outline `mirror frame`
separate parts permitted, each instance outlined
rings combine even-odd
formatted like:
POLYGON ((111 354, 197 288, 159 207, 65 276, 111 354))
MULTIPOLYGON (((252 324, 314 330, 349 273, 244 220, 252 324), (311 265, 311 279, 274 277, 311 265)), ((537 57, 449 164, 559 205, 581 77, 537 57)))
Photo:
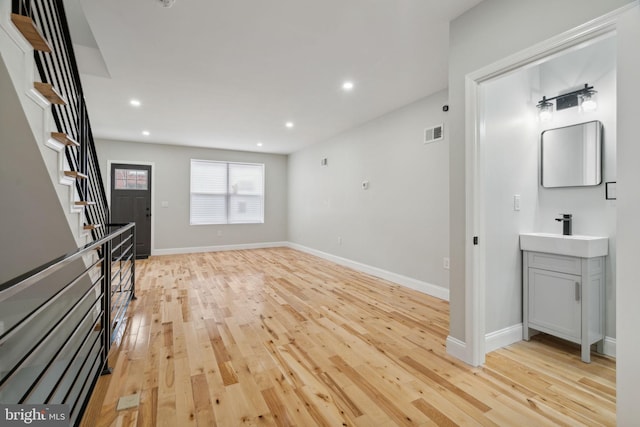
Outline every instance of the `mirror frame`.
POLYGON ((540 176, 540 185, 544 188, 564 188, 587 187, 594 187, 602 184, 603 178, 603 152, 602 154, 603 146, 602 142, 603 130, 603 124, 598 120, 591 120, 593 121, 584 122, 555 128, 547 129, 541 132, 540 137, 540 164, 539 168, 540 176), (597 166, 596 175, 597 182, 592 184, 559 185, 545 185, 544 160, 544 134, 548 132, 553 131, 587 125, 587 124, 596 123, 596 142, 597 166))

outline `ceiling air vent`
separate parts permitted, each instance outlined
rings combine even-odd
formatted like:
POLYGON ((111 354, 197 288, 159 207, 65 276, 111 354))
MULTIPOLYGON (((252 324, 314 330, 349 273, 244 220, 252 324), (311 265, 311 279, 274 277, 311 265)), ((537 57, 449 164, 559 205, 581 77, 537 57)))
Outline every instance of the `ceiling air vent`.
POLYGON ((425 129, 424 136, 424 141, 423 141, 425 144, 430 143, 444 139, 443 138, 443 126, 441 123, 440 125, 425 129))

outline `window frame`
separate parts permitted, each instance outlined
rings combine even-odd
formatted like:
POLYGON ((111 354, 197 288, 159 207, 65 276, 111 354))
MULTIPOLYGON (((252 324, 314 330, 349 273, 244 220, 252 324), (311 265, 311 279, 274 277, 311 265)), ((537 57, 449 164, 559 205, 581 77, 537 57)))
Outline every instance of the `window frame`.
POLYGON ((210 160, 204 159, 190 159, 190 185, 189 222, 191 226, 206 225, 225 225, 248 224, 263 224, 265 221, 265 193, 266 183, 265 170, 266 168, 264 163, 239 162, 210 160), (259 194, 254 196, 246 195, 249 197, 260 197, 260 211, 258 220, 231 220, 232 215, 231 208, 231 198, 239 195, 231 191, 231 185, 229 181, 230 173, 230 169, 233 165, 248 166, 256 166, 260 167, 261 177, 261 186, 259 194), (194 163, 204 164, 213 163, 221 165, 225 165, 226 178, 225 179, 225 193, 218 193, 197 191, 193 191, 194 183, 193 169, 194 163), (225 222, 220 222, 213 221, 209 222, 194 222, 193 217, 193 194, 224 196, 225 222))

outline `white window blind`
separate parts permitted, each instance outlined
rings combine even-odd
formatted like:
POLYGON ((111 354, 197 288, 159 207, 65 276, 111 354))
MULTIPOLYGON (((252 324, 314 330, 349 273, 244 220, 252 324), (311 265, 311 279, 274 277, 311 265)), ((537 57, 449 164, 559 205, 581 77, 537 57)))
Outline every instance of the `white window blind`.
POLYGON ((191 159, 191 198, 190 221, 192 225, 205 224, 264 223, 264 164, 233 163, 199 160, 191 159))

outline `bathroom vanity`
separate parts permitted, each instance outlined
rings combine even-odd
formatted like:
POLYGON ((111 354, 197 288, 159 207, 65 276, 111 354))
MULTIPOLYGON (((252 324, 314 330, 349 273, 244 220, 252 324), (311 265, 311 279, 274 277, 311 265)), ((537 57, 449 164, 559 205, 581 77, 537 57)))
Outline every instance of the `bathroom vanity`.
POLYGON ((590 349, 592 344, 597 343, 597 352, 603 353, 605 326, 605 258, 608 253, 608 239, 604 237, 584 236, 568 236, 540 233, 520 234, 520 245, 523 255, 523 338, 527 340, 538 331, 553 335, 581 345, 581 360, 590 363, 590 349))

